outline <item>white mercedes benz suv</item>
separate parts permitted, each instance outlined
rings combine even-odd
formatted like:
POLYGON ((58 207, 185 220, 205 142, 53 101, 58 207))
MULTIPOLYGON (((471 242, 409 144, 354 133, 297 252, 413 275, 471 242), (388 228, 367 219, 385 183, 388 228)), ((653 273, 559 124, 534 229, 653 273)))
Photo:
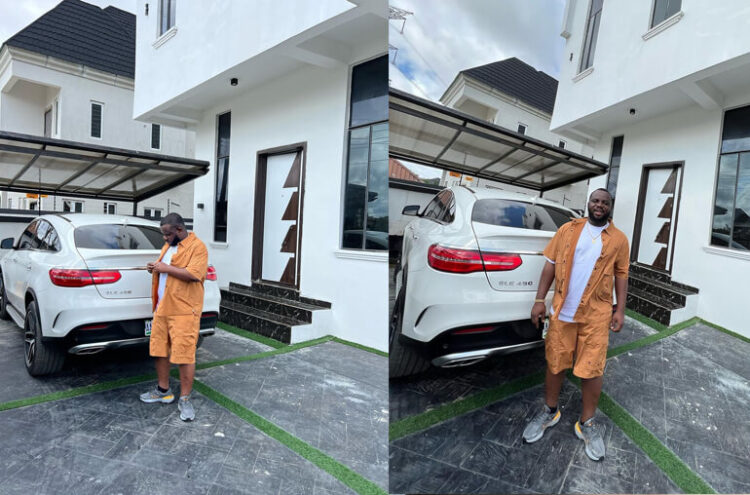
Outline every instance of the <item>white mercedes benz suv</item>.
MULTIPOLYGON (((146 271, 146 264, 157 259, 164 242, 158 223, 134 217, 107 215, 69 214, 52 214, 38 217, 29 224, 16 242, 11 238, 2 240, 3 255, 0 261, 0 318, 10 318, 24 330, 26 368, 32 376, 54 373, 62 368, 66 354, 93 354, 104 350, 148 343, 152 316, 151 286, 152 276, 146 271)), ((213 334, 219 313, 220 293, 214 268, 209 266, 205 288, 204 304, 200 327, 200 337, 213 334)))
POLYGON ((403 214, 417 216, 405 229, 401 256, 396 275, 396 299, 391 317, 389 341, 390 378, 418 373, 432 366, 449 367, 473 364, 492 356, 528 349, 542 344, 542 330, 531 323, 530 314, 545 259, 541 253, 558 228, 578 214, 553 202, 516 193, 484 188, 453 187, 439 192, 420 214, 418 205, 405 206, 403 214))

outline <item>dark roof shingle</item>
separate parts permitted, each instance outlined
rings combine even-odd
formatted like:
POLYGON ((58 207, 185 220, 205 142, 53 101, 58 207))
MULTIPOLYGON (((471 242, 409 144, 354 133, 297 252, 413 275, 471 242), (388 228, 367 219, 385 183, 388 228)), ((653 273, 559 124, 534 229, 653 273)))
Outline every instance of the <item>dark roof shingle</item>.
POLYGON ((127 77, 134 78, 135 62, 135 15, 111 6, 103 9, 79 0, 64 0, 55 7, 6 41, 5 44, 37 53, 88 66, 95 69, 127 77))
POLYGON ((478 80, 529 105, 551 114, 553 110, 556 96, 558 81, 544 72, 539 71, 517 58, 513 57, 508 59, 464 70, 460 73, 478 80))

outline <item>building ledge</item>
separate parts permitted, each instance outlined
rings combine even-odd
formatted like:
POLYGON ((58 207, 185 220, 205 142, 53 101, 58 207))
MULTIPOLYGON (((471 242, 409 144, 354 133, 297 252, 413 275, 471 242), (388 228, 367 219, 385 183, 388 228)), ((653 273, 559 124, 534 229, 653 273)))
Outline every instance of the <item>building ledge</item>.
POLYGON ((389 259, 389 255, 388 251, 377 251, 355 250, 339 249, 333 252, 337 258, 381 262, 387 263, 389 259))
POLYGON ((680 11, 671 16, 652 28, 642 35, 642 39, 645 41, 657 35, 675 24, 681 20, 684 16, 684 12, 680 10, 680 11))
POLYGON ((592 66, 591 66, 578 74, 571 79, 575 83, 583 79, 589 75, 594 71, 594 67, 592 66))
POLYGON ((154 41, 152 45, 154 49, 157 49, 177 34, 177 27, 173 26, 154 41))
POLYGON ((750 252, 712 246, 704 246, 703 249, 706 253, 718 255, 744 260, 750 261, 750 252))
POLYGON ((224 249, 228 249, 230 244, 225 242, 209 241, 209 245, 214 248, 224 249))

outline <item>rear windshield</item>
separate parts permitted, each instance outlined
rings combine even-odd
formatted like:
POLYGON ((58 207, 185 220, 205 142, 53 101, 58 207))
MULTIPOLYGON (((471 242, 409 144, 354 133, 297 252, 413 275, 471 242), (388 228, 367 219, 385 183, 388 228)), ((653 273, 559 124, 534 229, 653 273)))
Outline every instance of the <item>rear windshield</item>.
POLYGON ((77 248, 105 249, 137 249, 148 250, 161 249, 164 243, 161 231, 156 227, 137 225, 104 224, 77 227, 74 232, 74 240, 77 248))
POLYGON ((562 208, 557 208, 546 205, 534 204, 516 201, 499 199, 485 199, 476 201, 472 214, 472 221, 494 225, 554 232, 560 227, 574 217, 573 213, 562 208))

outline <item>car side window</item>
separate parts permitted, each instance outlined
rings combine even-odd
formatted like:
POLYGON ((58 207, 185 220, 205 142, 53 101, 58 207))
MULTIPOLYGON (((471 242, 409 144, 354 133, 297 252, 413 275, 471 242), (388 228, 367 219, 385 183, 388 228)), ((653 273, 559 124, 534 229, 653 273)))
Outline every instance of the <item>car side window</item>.
POLYGON ((438 214, 440 211, 440 193, 438 193, 428 204, 425 208, 422 214, 422 218, 427 218, 436 219, 438 214))
POLYGON ((45 221, 42 220, 37 232, 37 236, 39 240, 39 244, 38 249, 49 251, 59 251, 61 246, 60 245, 59 239, 56 231, 52 225, 45 221))
POLYGON ((51 226, 48 222, 41 220, 38 223, 35 235, 32 241, 32 248, 37 249, 44 249, 44 241, 49 233, 51 226))
POLYGON ((446 193, 443 197, 442 200, 444 207, 442 214, 439 220, 446 223, 452 223, 455 217, 455 198, 454 194, 450 191, 446 191, 446 193))
POLYGON ((33 246, 33 242, 36 237, 36 233, 39 222, 38 220, 35 220, 27 227, 21 235, 19 239, 18 245, 18 249, 31 249, 33 246))

